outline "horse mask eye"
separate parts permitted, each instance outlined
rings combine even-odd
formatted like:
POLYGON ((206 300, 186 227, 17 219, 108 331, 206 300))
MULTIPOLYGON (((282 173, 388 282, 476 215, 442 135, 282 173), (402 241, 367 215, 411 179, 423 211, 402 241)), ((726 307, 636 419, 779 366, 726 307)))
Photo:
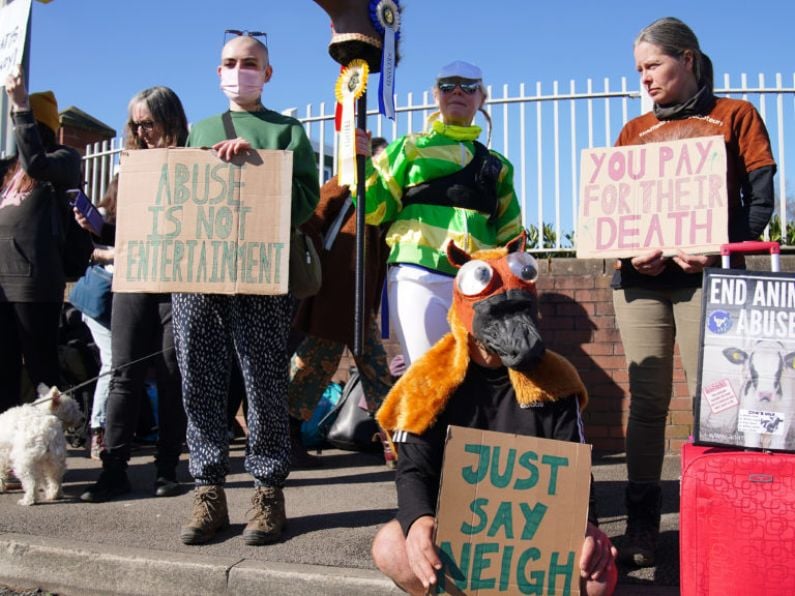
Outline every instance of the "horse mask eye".
POLYGON ((459 292, 465 296, 475 296, 483 292, 489 285, 494 275, 492 267, 482 260, 473 260, 464 264, 460 269, 456 277, 456 284, 459 292))

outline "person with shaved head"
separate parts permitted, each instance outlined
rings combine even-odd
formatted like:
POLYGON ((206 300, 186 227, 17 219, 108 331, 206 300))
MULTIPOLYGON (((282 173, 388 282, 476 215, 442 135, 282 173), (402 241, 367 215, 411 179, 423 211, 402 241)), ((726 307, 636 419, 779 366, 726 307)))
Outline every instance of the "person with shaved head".
MULTIPOLYGON (((242 534, 247 545, 261 545, 279 540, 286 521, 283 487, 290 465, 287 400, 288 359, 287 341, 294 301, 290 294, 279 295, 174 294, 173 301, 177 356, 183 379, 183 398, 188 421, 187 441, 190 452, 190 471, 196 483, 191 521, 181 528, 181 540, 188 545, 208 542, 219 531, 230 525, 223 485, 229 468, 226 400, 233 357, 240 365, 248 403, 247 424, 249 431, 244 467, 254 477, 253 514, 242 534)), ((228 111, 194 124, 188 139, 188 147, 211 147, 223 161, 257 148, 293 151, 292 201, 291 206, 292 226, 298 226, 310 217, 319 198, 318 171, 312 148, 300 122, 265 107, 262 100, 263 86, 270 81, 273 71, 263 32, 229 31, 235 35, 224 45, 217 70, 221 88, 228 99, 228 111)))

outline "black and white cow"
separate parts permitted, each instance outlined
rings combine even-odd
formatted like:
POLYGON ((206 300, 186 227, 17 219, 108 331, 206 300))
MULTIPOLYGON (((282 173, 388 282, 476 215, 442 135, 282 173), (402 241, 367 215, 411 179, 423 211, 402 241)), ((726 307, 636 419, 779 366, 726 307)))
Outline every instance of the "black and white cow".
POLYGON ((752 447, 782 449, 786 448, 786 440, 795 410, 795 376, 795 352, 786 353, 786 348, 780 341, 761 339, 753 342, 747 350, 734 347, 724 349, 723 354, 730 363, 742 366, 742 382, 740 392, 740 409, 772 413, 776 413, 759 432, 745 432, 745 446, 752 447), (772 435, 774 429, 779 431, 772 435), (775 419, 775 424, 770 424, 775 419))

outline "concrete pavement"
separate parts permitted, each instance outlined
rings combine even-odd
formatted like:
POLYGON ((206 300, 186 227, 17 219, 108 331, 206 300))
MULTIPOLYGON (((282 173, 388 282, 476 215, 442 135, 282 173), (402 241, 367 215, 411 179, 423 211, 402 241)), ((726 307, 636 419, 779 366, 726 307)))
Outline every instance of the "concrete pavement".
MULTIPOLYGON (((275 594, 314 594, 350 596, 400 593, 371 564, 368 548, 378 528, 393 517, 396 503, 392 472, 383 465, 380 455, 324 450, 322 470, 292 472, 285 490, 289 523, 283 542, 265 547, 247 547, 240 536, 246 520, 253 485, 243 469, 243 444, 237 441, 231 451, 232 472, 228 478, 227 491, 232 527, 206 546, 184 546, 179 539, 179 528, 189 515, 192 499, 185 455, 180 466, 180 479, 185 481, 185 494, 170 498, 153 498, 154 469, 151 448, 136 452, 129 470, 134 492, 123 499, 101 504, 85 504, 76 499, 97 477, 99 464, 86 458, 84 450, 71 450, 65 482, 65 500, 28 507, 18 506, 19 492, 0 494, 0 584, 24 588, 38 587, 69 596, 100 594, 275 594)), ((658 567, 640 570, 620 570, 619 595, 673 596, 678 593, 678 457, 667 457, 664 469, 664 511, 658 567)), ((597 485, 602 527, 611 537, 620 536, 624 528, 623 503, 624 455, 595 458, 593 470, 597 485)))

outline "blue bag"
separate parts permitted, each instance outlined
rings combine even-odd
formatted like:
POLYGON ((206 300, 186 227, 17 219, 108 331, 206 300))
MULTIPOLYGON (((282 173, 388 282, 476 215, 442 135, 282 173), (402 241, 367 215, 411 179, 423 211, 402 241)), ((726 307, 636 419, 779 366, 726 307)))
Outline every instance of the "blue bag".
POLYGON ((308 449, 321 447, 325 444, 327 433, 333 422, 333 418, 329 418, 327 415, 335 409, 343 393, 343 389, 341 385, 337 383, 330 383, 326 389, 317 405, 313 410, 311 418, 303 422, 301 428, 301 436, 303 445, 308 449))

